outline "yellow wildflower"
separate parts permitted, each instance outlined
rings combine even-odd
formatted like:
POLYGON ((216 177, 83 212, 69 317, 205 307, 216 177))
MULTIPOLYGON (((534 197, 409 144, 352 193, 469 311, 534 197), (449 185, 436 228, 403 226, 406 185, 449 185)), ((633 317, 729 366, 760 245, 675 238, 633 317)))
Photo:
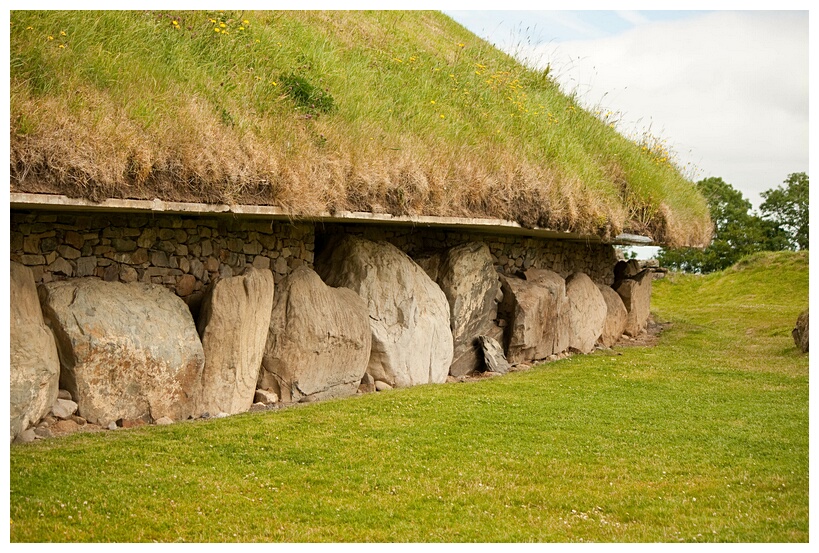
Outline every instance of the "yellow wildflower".
POLYGON ((444 114, 440 114, 440 118, 443 119, 445 118, 444 114))
POLYGON ((49 35, 47 38, 47 40, 52 41, 50 40, 54 40, 53 36, 49 35))
POLYGON ((434 104, 436 103, 435 100, 431 100, 430 103, 430 104, 434 104))
POLYGON ((222 22, 218 25, 222 28, 225 28, 226 26, 227 25, 223 22, 222 22))
POLYGON ((277 83, 275 81, 271 81, 271 83, 273 86, 277 86, 277 83))
POLYGON ((214 31, 217 33, 219 33, 222 31, 217 27, 215 29, 214 27, 214 31))
POLYGON ((245 27, 243 26, 241 26, 238 28, 240 31, 245 29, 245 27))
POLYGON ((67 36, 65 31, 60 31, 60 36, 67 36))
POLYGON ((248 25, 249 23, 249 21, 247 20, 243 20, 242 22, 244 25, 248 25))

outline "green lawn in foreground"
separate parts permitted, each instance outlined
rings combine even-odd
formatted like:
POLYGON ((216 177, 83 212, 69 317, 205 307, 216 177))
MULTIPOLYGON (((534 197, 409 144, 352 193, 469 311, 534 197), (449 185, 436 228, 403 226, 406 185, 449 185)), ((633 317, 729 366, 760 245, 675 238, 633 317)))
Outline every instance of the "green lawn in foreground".
POLYGON ((676 277, 655 283, 654 306, 658 318, 675 323, 654 349, 626 348, 568 359, 499 378, 470 383, 418 387, 317 404, 284 411, 56 439, 10 448, 11 541, 749 541, 808 541, 808 357, 797 352, 789 332, 808 299, 808 260, 806 252, 758 256, 743 268, 707 276, 676 277))

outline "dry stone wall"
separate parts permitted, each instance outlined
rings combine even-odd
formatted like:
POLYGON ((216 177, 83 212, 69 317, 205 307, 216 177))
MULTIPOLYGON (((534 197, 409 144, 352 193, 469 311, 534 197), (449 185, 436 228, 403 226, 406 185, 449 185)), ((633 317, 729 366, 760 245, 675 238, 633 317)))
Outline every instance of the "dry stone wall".
POLYGON ((208 286, 217 277, 237 276, 248 266, 271 269, 277 284, 299 266, 313 267, 316 238, 344 233, 389 242, 415 259, 429 252, 480 241, 488 246, 496 269, 509 275, 533 268, 550 269, 565 278, 576 272, 583 272, 598 284, 613 285, 613 268, 617 261, 614 248, 610 245, 417 227, 385 227, 376 225, 320 224, 305 222, 283 222, 226 216, 168 215, 162 214, 11 211, 10 259, 31 269, 37 284, 77 277, 93 276, 110 281, 164 284, 196 309, 208 286))
POLYGON ((207 217, 118 213, 102 214, 89 214, 78 212, 11 212, 11 260, 31 268, 36 283, 40 284, 76 277, 96 276, 107 281, 138 282, 161 284, 171 289, 196 309, 209 284, 218 276, 223 278, 238 275, 248 266, 271 270, 277 284, 295 268, 304 264, 312 267, 314 252, 314 232, 312 224, 275 222, 269 220, 237 219, 225 216, 207 217))
POLYGON ((432 252, 472 242, 482 242, 488 245, 496 269, 508 275, 534 268, 552 270, 564 278, 574 273, 581 272, 587 274, 595 283, 612 285, 614 281, 613 268, 617 262, 615 250, 612 245, 526 237, 512 235, 502 236, 486 233, 416 227, 387 228, 380 226, 363 224, 359 225, 321 225, 316 230, 320 243, 322 234, 330 236, 341 233, 353 234, 375 241, 386 241, 393 244, 413 258, 425 257, 432 252))

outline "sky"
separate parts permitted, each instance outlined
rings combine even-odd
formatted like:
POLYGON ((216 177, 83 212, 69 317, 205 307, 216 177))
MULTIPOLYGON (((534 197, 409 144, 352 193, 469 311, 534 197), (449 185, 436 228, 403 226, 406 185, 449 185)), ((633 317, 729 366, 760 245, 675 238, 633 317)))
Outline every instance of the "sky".
POLYGON ((808 11, 485 11, 444 10, 447 14, 479 36, 532 65, 543 67, 548 64, 564 92, 575 93, 586 108, 610 110, 619 115, 618 131, 628 136, 641 136, 646 132, 664 141, 676 153, 678 163, 693 180, 718 176, 739 190, 757 209, 762 200, 758 193, 780 185, 790 173, 808 171, 808 11))

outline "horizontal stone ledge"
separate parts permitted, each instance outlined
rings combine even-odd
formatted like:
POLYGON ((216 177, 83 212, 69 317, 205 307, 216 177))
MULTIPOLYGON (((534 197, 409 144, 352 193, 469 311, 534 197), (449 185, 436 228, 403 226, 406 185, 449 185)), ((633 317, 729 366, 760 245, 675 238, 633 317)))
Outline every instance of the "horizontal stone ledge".
MULTIPOLYGON (((415 215, 395 215, 383 213, 338 211, 334 213, 325 212, 315 216, 296 216, 279 207, 259 205, 236 205, 165 201, 158 199, 149 200, 108 198, 100 203, 81 198, 72 198, 62 195, 24 193, 10 193, 10 209, 69 211, 75 210, 107 212, 147 212, 183 215, 231 215, 241 217, 265 218, 283 221, 325 223, 354 223, 451 228, 455 228, 502 235, 515 235, 595 243, 603 242, 600 236, 558 231, 545 228, 527 228, 516 222, 502 219, 415 215)), ((622 245, 653 245, 653 240, 649 237, 631 234, 621 234, 606 243, 622 245)))

